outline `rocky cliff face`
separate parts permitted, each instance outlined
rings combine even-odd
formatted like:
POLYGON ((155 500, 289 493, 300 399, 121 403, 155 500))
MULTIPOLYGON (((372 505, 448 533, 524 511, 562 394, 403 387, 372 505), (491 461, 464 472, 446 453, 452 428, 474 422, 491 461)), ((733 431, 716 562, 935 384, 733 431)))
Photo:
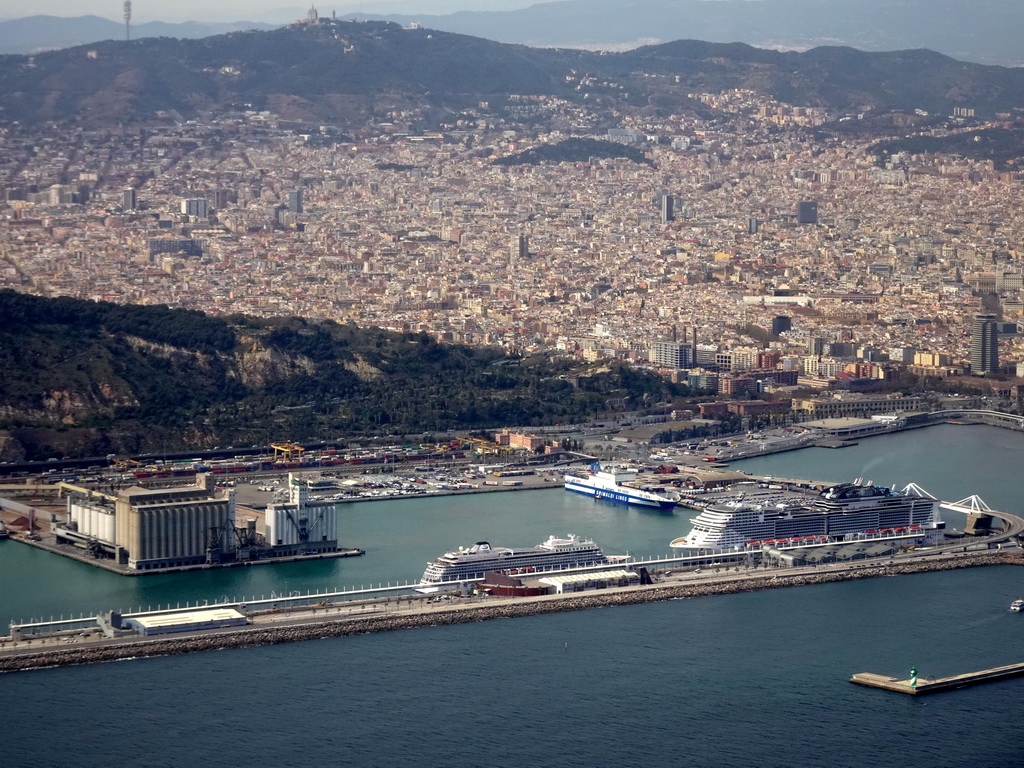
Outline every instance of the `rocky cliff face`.
POLYGON ((278 350, 268 347, 255 337, 242 337, 238 348, 232 357, 231 364, 232 375, 236 378, 248 389, 262 388, 272 381, 299 375, 309 375, 314 373, 316 369, 315 363, 307 357, 299 355, 289 355, 278 350))
POLYGON ((16 462, 24 460, 26 456, 25 447, 7 431, 0 431, 0 462, 16 462))
MULTIPOLYGON (((0 425, 9 431, 0 433, 0 462, 68 455, 104 455, 109 452, 128 453, 158 446, 218 444, 222 427, 209 422, 209 408, 231 410, 238 401, 282 379, 315 375, 318 367, 309 357, 276 349, 257 335, 243 336, 231 351, 198 350, 167 343, 158 343, 133 335, 101 338, 72 356, 66 350, 56 351, 38 366, 41 373, 10 382, 0 402, 0 425), (164 422, 162 429, 153 422, 164 422)), ((11 360, 16 367, 23 361, 11 360)))

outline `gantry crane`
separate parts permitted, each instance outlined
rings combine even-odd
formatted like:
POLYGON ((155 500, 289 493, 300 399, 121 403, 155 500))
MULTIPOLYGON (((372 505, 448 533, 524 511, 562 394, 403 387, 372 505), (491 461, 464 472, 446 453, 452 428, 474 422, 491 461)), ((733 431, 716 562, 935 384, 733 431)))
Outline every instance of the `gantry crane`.
POLYGON ((282 460, 288 462, 301 459, 302 453, 306 450, 303 446, 288 442, 271 444, 274 454, 274 461, 277 462, 282 460))

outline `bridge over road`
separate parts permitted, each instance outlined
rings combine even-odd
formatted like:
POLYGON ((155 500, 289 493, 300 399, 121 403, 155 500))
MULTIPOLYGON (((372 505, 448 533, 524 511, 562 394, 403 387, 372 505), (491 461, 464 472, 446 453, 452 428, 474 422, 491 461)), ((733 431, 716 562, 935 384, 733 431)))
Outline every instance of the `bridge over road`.
POLYGON ((1006 541, 1018 541, 1024 532, 1024 518, 1013 514, 992 509, 976 494, 956 502, 940 502, 940 508, 959 512, 967 515, 967 523, 964 531, 969 535, 983 535, 988 534, 985 540, 989 543, 1000 543, 1006 541), (992 532, 992 520, 1000 520, 1003 524, 1002 531, 992 532))

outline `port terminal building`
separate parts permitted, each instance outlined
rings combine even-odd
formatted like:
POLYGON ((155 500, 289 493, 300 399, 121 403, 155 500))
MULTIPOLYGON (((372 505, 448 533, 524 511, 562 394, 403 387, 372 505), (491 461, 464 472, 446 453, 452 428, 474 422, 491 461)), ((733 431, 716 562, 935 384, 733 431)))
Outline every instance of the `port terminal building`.
POLYGON ((136 617, 125 620, 125 626, 134 629, 142 636, 154 636, 221 628, 246 626, 247 617, 234 608, 221 608, 136 617))

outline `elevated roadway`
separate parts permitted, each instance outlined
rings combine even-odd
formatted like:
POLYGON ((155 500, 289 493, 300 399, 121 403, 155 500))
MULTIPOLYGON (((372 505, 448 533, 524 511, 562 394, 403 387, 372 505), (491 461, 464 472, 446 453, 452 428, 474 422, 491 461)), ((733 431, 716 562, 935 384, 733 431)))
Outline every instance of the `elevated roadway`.
POLYGON ((912 418, 913 423, 907 426, 920 426, 924 423, 929 424, 940 423, 952 420, 957 421, 961 420, 1020 431, 1024 431, 1024 417, 999 411, 980 409, 966 409, 945 409, 916 415, 912 418))

